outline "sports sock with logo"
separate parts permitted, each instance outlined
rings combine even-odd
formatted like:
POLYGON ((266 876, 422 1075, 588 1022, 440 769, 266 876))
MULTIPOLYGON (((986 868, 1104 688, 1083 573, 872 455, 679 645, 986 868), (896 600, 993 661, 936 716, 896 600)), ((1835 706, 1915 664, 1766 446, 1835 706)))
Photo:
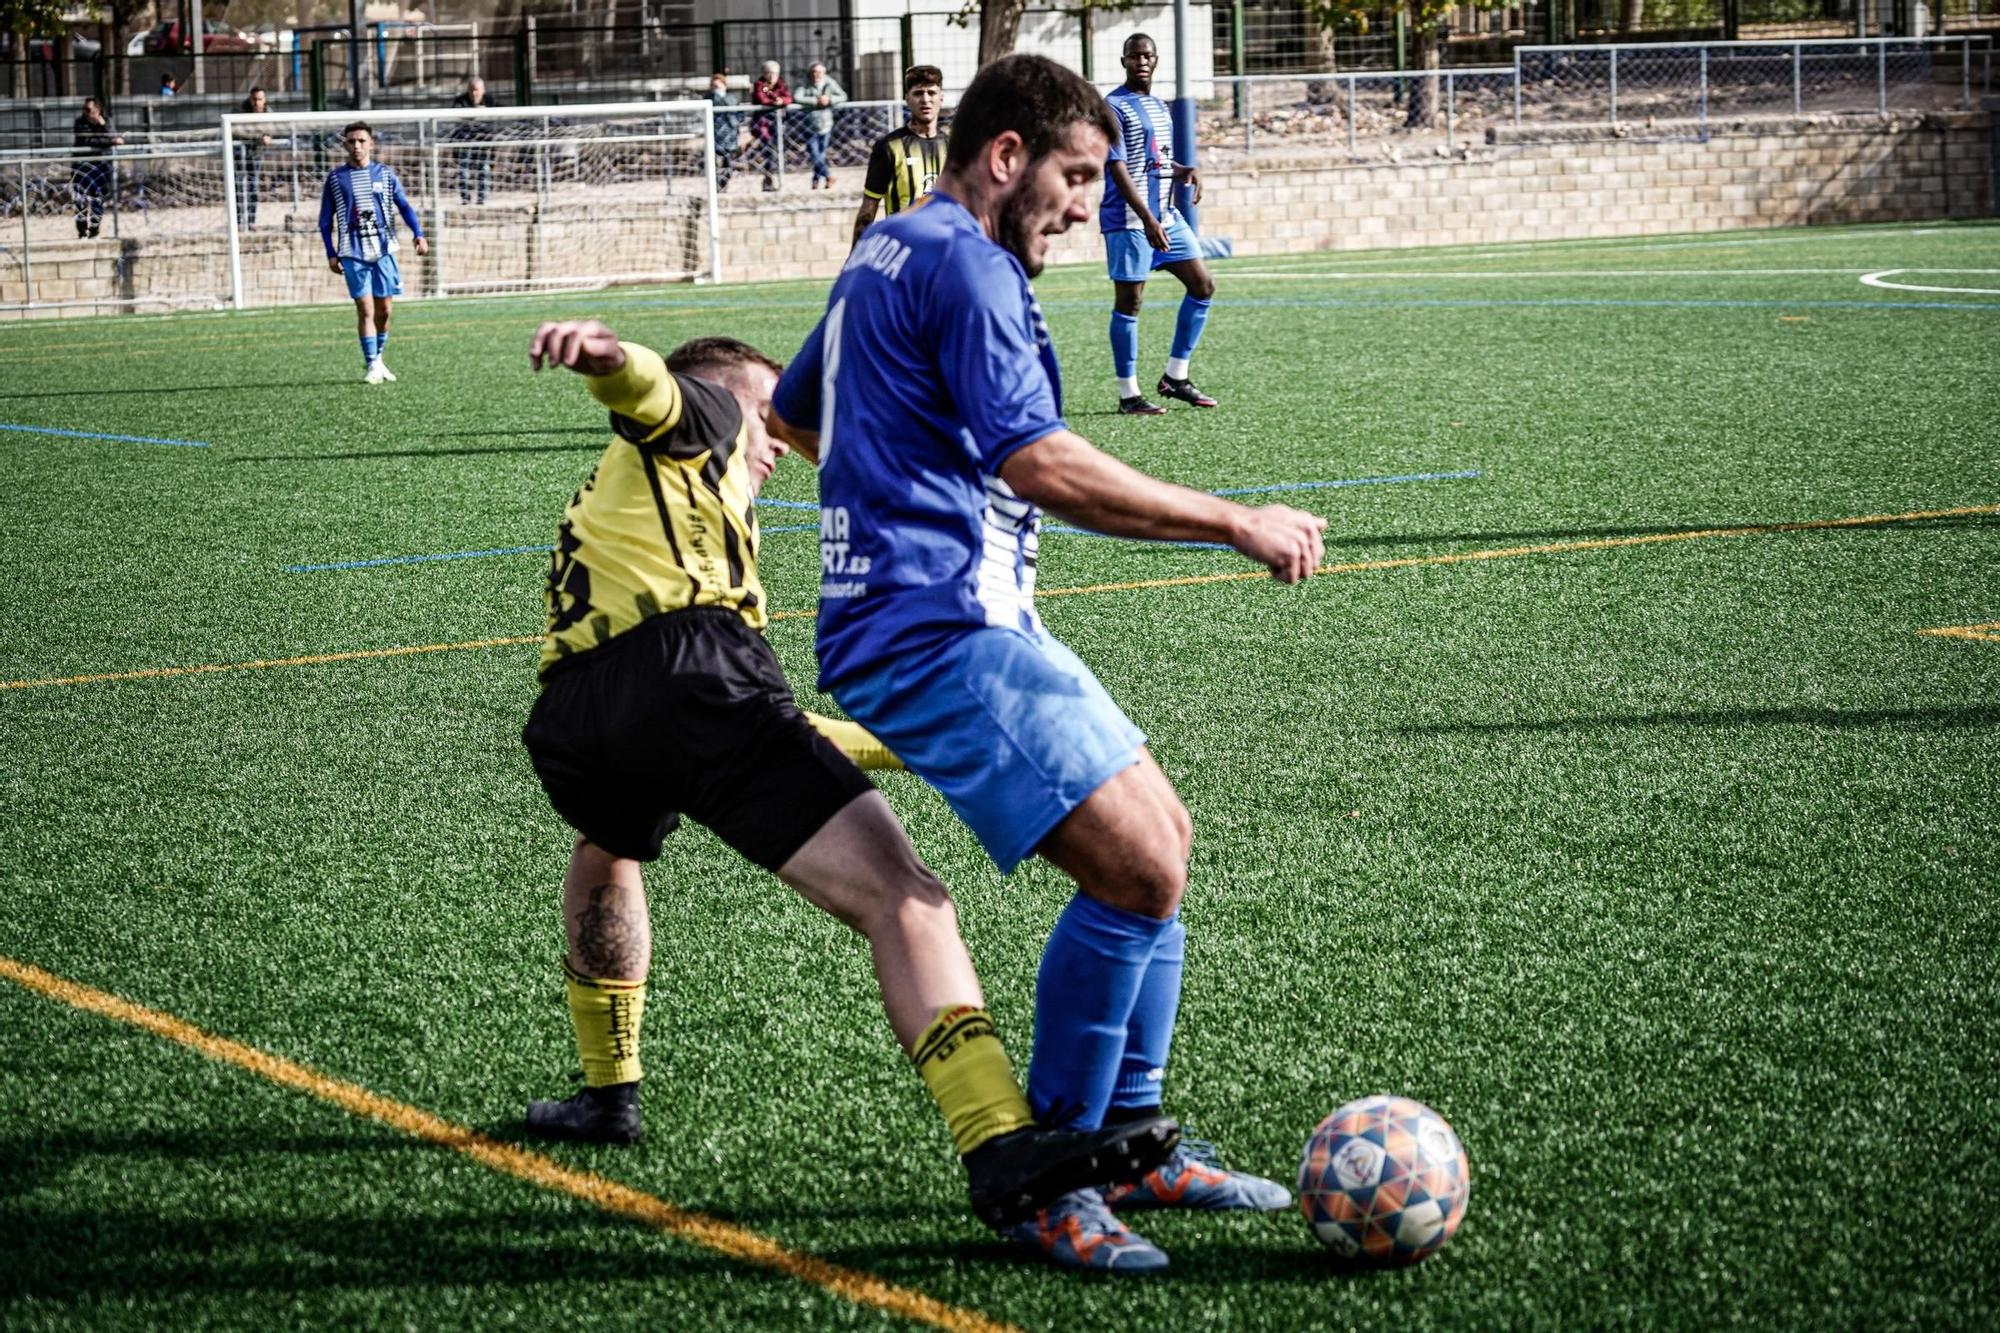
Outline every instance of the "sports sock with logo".
POLYGON ((995 1137, 1032 1125, 1033 1119, 990 1018, 983 1008, 959 1006, 943 1010, 916 1040, 910 1057, 946 1120, 956 1151, 962 1156, 995 1137))
POLYGON ((1106 905, 1079 894, 1066 906, 1051 934, 1038 972, 1035 1040, 1029 1079, 1029 1099, 1040 1123, 1099 1128, 1119 1078, 1133 1013, 1160 940, 1175 924, 1106 905))
POLYGON ((365 366, 372 365, 379 355, 379 341, 376 335, 366 334, 359 337, 361 351, 365 366))
POLYGON ((1199 343, 1210 309, 1211 301, 1188 295, 1183 298, 1178 311, 1174 338, 1171 349, 1168 373, 1171 378, 1182 379, 1187 378, 1187 363, 1199 343))
POLYGON ((1122 380, 1136 378, 1139 353, 1139 324, 1137 316, 1113 310, 1109 329, 1115 375, 1122 380))
POLYGON ((564 968, 571 1019, 587 1087, 599 1087, 638 1081, 643 1075, 639 1055, 640 1033, 644 1010, 646 985, 645 981, 592 978, 579 974, 565 961, 564 968))
POLYGON ((1184 962, 1185 929, 1176 914, 1159 937, 1128 1020, 1125 1047, 1111 1099, 1110 1120, 1128 1118, 1118 1113, 1158 1108, 1178 1010, 1184 962))

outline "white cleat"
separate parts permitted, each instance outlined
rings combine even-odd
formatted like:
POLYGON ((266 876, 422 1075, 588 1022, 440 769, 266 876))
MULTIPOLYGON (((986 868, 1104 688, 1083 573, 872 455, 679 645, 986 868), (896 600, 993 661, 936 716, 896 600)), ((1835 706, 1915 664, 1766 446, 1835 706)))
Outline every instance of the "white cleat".
POLYGON ((379 359, 370 362, 364 376, 364 382, 371 385, 383 383, 392 377, 379 359))
POLYGON ((378 358, 374 364, 381 372, 382 380, 389 382, 396 382, 397 376, 385 365, 387 364, 378 358))

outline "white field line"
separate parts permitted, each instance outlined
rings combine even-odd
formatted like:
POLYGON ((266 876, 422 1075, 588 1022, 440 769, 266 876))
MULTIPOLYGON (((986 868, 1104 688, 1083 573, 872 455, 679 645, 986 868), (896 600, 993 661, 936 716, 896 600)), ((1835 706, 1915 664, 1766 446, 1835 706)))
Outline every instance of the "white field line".
MULTIPOLYGON (((1990 227, 1930 227, 1905 229, 1866 228, 1849 231, 1828 231, 1806 228, 1775 235, 1749 235, 1734 233, 1703 239, 1649 242, 1636 238, 1599 238, 1586 240, 1521 243, 1457 251, 1454 259, 1498 257, 1526 254, 1562 254, 1576 251, 1610 249, 1636 252, 1712 248, 1724 251, 1738 247, 1880 239, 1903 236, 1950 237, 1979 237, 1992 242, 2000 239, 2000 231, 1990 227)), ((1424 252, 1416 250, 1373 258, 1359 258, 1347 261, 1349 265, 1394 264, 1421 264, 1424 252)), ((1231 275, 1242 276, 1252 270, 1230 267, 1231 275)))
POLYGON ((1494 270, 1413 271, 1396 273, 1298 270, 1264 270, 1228 273, 1231 279, 1315 279, 1361 281, 1428 279, 1584 279, 1597 278, 1614 279, 1710 277, 1844 276, 1866 274, 1865 268, 1780 268, 1776 269, 1750 269, 1556 270, 1526 271, 1494 270))
POLYGON ((1892 277, 1901 274, 1945 274, 2000 275, 2000 269, 1896 268, 1865 273, 1858 279, 1863 284, 1886 290, 1934 293, 2000 295, 2000 287, 1974 287, 1927 285, 1887 281, 1892 277))

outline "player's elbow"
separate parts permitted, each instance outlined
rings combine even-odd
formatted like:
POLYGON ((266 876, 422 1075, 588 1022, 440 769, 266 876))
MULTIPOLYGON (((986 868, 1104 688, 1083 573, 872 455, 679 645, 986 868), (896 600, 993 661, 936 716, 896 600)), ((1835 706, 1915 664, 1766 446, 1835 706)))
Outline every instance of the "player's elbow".
POLYGON ((1068 430, 1059 430, 1018 450, 1003 463, 1000 476, 1017 496, 1050 511, 1060 514, 1072 512, 1081 494, 1076 484, 1078 473, 1075 465, 1080 451, 1089 451, 1092 446, 1068 430))

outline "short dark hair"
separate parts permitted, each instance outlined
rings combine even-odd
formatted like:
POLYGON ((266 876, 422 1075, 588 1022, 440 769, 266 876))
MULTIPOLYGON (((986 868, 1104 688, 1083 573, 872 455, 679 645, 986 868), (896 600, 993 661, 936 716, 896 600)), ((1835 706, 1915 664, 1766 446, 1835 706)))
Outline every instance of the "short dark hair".
POLYGON ((341 136, 343 140, 349 135, 358 130, 367 133, 372 140, 373 136, 372 128, 366 121, 356 121, 345 126, 341 132, 341 136))
POLYGON ((759 366, 780 374, 784 366, 751 345, 734 338, 723 336, 707 336, 686 341, 672 351, 665 360, 670 371, 682 374, 695 374, 704 369, 728 371, 746 367, 759 366))
POLYGON ((1126 38, 1121 48, 1121 52, 1130 50, 1137 42, 1144 41, 1157 47, 1157 43, 1147 34, 1143 32, 1135 32, 1126 38))
POLYGON ((961 99, 954 114, 947 156, 947 170, 961 170, 971 165, 986 144, 1010 129, 1021 137, 1032 160, 1045 156, 1079 123, 1093 125, 1114 143, 1119 135, 1113 111, 1089 81, 1046 57, 1018 52, 993 61, 979 71, 961 99))
POLYGON ((903 91, 905 96, 918 87, 935 86, 942 88, 944 80, 941 69, 934 65, 921 64, 910 66, 903 74, 903 91))

